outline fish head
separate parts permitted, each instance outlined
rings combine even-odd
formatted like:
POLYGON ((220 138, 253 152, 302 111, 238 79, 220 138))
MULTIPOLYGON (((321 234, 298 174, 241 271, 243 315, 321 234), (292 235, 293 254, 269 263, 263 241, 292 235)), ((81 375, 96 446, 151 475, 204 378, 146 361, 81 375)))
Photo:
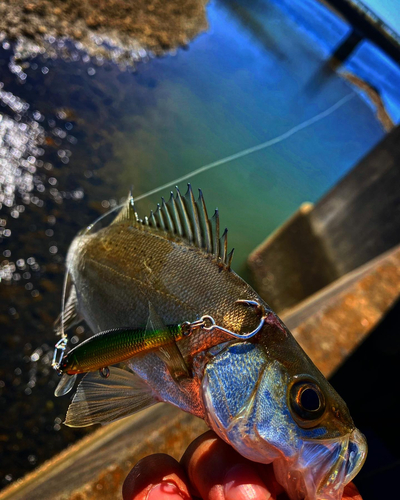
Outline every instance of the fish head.
POLYGON ((344 486, 358 473, 365 459, 367 448, 364 436, 355 428, 347 406, 337 393, 302 350, 292 336, 287 336, 289 357, 280 357, 281 349, 257 343, 243 342, 230 344, 214 355, 205 367, 202 385, 202 395, 209 424, 217 434, 236 449, 240 454, 253 461, 273 464, 277 480, 285 489, 292 500, 336 500, 341 499, 344 486))

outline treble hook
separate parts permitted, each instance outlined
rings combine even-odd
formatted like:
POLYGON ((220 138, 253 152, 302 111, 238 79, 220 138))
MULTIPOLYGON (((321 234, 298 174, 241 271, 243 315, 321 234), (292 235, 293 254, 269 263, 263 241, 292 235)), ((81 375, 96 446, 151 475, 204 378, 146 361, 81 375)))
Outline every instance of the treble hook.
POLYGON ((198 325, 199 321, 204 323, 201 327, 204 331, 211 332, 217 329, 234 337, 243 340, 247 340, 251 338, 258 333, 261 329, 268 316, 265 311, 265 308, 256 301, 242 299, 235 302, 244 304, 249 305, 256 308, 261 314, 261 319, 259 324, 256 329, 248 333, 242 334, 238 334, 215 324, 215 320, 211 316, 207 315, 203 316, 197 323, 198 325), (205 320, 211 322, 211 326, 207 327, 205 325, 205 320))

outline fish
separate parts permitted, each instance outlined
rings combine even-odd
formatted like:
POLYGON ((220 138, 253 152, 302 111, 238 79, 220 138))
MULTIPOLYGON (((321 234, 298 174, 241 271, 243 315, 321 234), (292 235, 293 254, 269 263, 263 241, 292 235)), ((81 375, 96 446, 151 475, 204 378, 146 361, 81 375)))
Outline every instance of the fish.
POLYGON ((62 319, 57 328, 61 332, 84 319, 94 334, 126 326, 135 329, 148 322, 150 302, 163 324, 172 325, 209 318, 212 325, 197 330, 191 335, 172 344, 175 356, 160 355, 157 350, 145 351, 126 360, 123 366, 110 366, 110 376, 104 379, 99 372, 89 372, 81 380, 67 412, 65 424, 76 427, 109 422, 161 402, 169 403, 204 420, 220 437, 246 458, 259 463, 272 463, 277 479, 292 500, 340 500, 345 485, 353 479, 364 463, 367 452, 366 439, 355 426, 346 404, 302 349, 285 325, 262 298, 231 269, 233 250, 228 252, 227 228, 220 237, 219 211, 209 218, 201 189, 197 200, 189 183, 186 195, 182 195, 178 188, 148 216, 140 219, 131 194, 111 224, 95 223, 82 232, 73 240, 67 255, 66 299, 62 319), (259 307, 243 307, 255 303, 259 307), (182 359, 186 368, 182 374, 182 359))

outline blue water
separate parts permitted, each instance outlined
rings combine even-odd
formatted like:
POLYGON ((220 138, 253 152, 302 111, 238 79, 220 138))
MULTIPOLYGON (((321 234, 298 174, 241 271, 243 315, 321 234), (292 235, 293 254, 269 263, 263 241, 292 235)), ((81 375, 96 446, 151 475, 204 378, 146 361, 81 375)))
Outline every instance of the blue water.
POLYGON ((341 18, 335 14, 324 4, 316 0, 272 0, 278 8, 282 9, 291 19, 295 21, 299 29, 306 33, 308 37, 314 41, 316 47, 326 58, 332 54, 333 50, 350 31, 350 26, 341 18))
MULTIPOLYGON (((343 67, 358 76, 378 91, 389 114, 395 124, 400 124, 400 66, 371 42, 365 39, 346 62, 343 67)), ((288 15, 309 38, 314 41, 323 56, 328 59, 335 49, 349 34, 352 29, 350 25, 331 11, 328 7, 317 0, 271 0, 288 15)), ((398 18, 399 6, 398 2, 393 2, 390 7, 393 12, 393 19, 398 18)), ((374 107, 367 95, 361 94, 368 104, 374 107)), ((397 32, 400 32, 400 26, 397 22, 397 32)), ((384 7, 390 10, 389 5, 384 7)))

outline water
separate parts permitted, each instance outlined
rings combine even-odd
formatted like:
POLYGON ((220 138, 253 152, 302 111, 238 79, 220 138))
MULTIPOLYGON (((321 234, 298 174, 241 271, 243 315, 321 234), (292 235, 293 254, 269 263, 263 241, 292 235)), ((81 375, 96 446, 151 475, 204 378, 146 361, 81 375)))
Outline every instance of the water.
MULTIPOLYGON (((328 117, 273 146, 204 172, 193 178, 192 185, 203 189, 209 210, 219 207, 222 224, 230 228, 229 247, 236 247, 233 268, 243 275, 248 254, 305 201, 316 201, 385 135, 371 105, 346 80, 334 73, 326 74, 322 85, 318 77, 327 55, 313 36, 288 13, 283 2, 234 2, 214 1, 208 7, 210 31, 196 38, 187 50, 139 64, 135 71, 122 71, 112 63, 92 61, 76 50, 72 61, 39 57, 19 69, 9 66, 12 47, 0 51, 3 125, 10 133, 5 137, 2 153, 5 157, 1 221, 2 237, 1 329, 0 400, 2 419, 0 433, 3 449, 1 468, 3 485, 11 482, 88 431, 69 429, 61 425, 69 398, 56 399, 52 396, 57 378, 49 366, 54 340, 52 324, 60 309, 63 262, 69 243, 78 230, 121 201, 133 184, 133 195, 139 195, 205 165, 273 138, 325 110, 347 96, 354 96, 328 117), (17 144, 11 143, 16 131, 21 135, 17 144)), ((158 194, 138 203, 139 213, 146 214, 160 198, 158 194)), ((75 341, 86 333, 80 326, 71 333, 75 341)), ((332 45, 337 40, 331 33, 332 45)))
MULTIPOLYGON (((355 74, 378 91, 386 108, 394 122, 398 124, 400 120, 400 94, 398 90, 400 86, 400 67, 376 46, 367 40, 363 40, 342 67, 340 71, 347 70, 355 74)), ((287 14, 310 39, 314 40, 317 50, 327 59, 350 33, 352 29, 344 20, 336 16, 326 4, 313 0, 305 0, 301 2, 295 2, 288 0, 272 0, 287 14)), ((326 76, 322 73, 318 76, 322 85, 325 76, 329 77, 329 72, 326 76)), ((368 96, 361 94, 368 104, 372 106, 368 96)), ((396 27, 399 32, 400 26, 396 27)), ((393 6, 393 11, 397 10, 393 6)))

